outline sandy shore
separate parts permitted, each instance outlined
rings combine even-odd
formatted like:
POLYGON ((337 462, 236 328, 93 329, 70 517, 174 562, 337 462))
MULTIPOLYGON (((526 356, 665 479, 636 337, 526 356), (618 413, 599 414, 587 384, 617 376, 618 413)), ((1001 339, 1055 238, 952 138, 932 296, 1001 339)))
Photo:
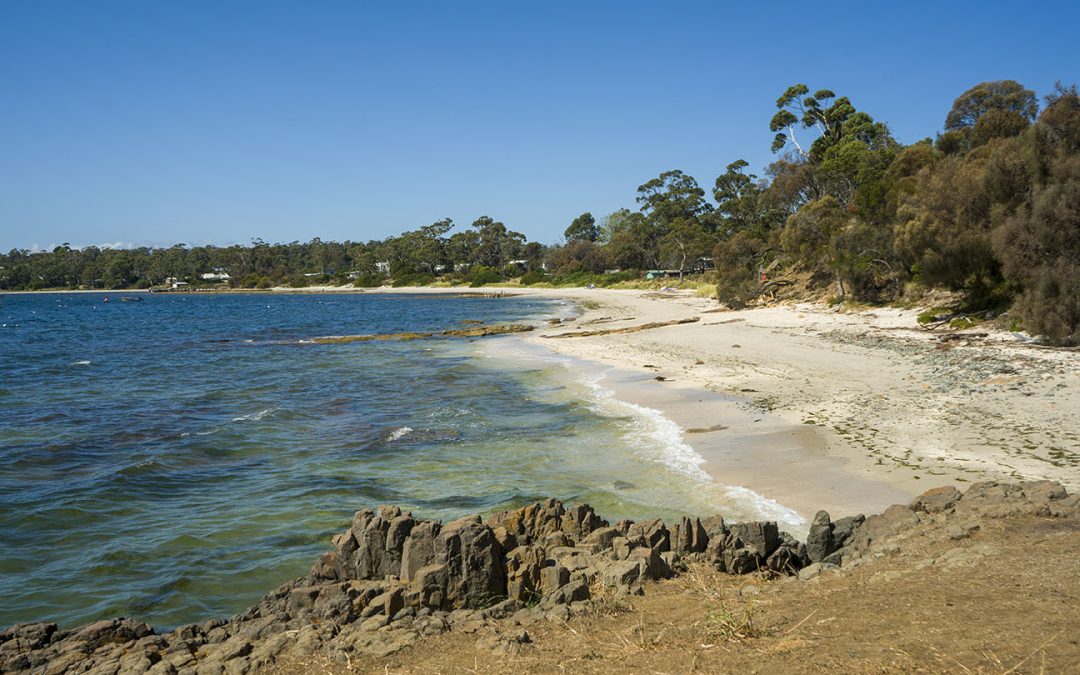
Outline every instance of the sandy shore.
POLYGON ((1037 348, 1006 332, 947 341, 917 325, 917 311, 887 308, 843 314, 812 305, 717 312, 714 302, 687 294, 591 289, 525 289, 519 292, 576 300, 586 309, 576 322, 547 328, 524 338, 556 351, 612 366, 605 383, 625 400, 659 409, 685 429, 685 440, 706 459, 705 470, 725 484, 743 486, 811 517, 819 507, 837 514, 877 511, 939 485, 994 479, 1054 479, 1075 490, 1080 482, 1080 352, 1037 348), (557 339, 552 335, 583 330, 611 329, 697 317, 699 322, 628 333, 557 339))
MULTIPOLYGON (((1080 489, 1080 351, 1037 348, 1004 331, 942 341, 965 333, 926 331, 917 325, 917 310, 887 308, 845 314, 810 304, 719 312, 714 301, 683 292, 662 293, 637 290, 437 287, 363 289, 319 287, 302 289, 274 289, 269 292, 534 295, 575 301, 584 312, 572 323, 548 327, 521 338, 555 351, 611 367, 604 381, 623 400, 660 410, 684 429, 684 440, 706 459, 704 467, 718 482, 746 488, 810 517, 821 507, 836 515, 877 512, 938 485, 997 479, 1059 481, 1072 490, 1080 489), (697 322, 636 332, 556 339, 553 335, 584 330, 615 329, 698 317, 697 322)), ((980 327, 966 333, 987 333, 980 327)))

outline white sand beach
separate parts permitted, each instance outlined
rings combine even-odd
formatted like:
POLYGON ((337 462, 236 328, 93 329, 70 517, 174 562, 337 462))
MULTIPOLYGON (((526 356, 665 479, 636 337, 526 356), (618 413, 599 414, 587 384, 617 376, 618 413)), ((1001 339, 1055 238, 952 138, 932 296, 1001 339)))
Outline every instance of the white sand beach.
POLYGON ((835 513, 873 512, 938 485, 997 479, 1023 480, 1054 479, 1075 490, 1080 483, 1080 351, 1037 348, 1008 333, 992 331, 985 337, 939 340, 943 333, 924 330, 916 323, 917 311, 883 308, 847 314, 809 305, 717 312, 715 302, 683 293, 585 289, 525 291, 577 300, 588 308, 578 320, 531 334, 527 339, 556 351, 616 366, 623 375, 610 378, 620 397, 659 409, 684 427, 686 440, 706 459, 705 468, 719 481, 745 487, 810 516, 820 507, 835 513), (698 317, 700 321, 634 332, 564 338, 552 336, 584 330, 613 329, 698 317), (731 452, 734 438, 740 451, 731 452))

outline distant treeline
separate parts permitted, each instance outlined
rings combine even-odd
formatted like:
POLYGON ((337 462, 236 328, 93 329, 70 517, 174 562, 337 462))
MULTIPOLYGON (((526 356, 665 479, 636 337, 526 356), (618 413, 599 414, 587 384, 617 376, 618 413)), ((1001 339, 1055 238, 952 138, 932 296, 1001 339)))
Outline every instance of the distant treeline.
POLYGON ((438 279, 482 285, 520 276, 523 283, 607 282, 640 276, 650 269, 682 274, 715 269, 719 300, 736 307, 745 304, 777 280, 797 273, 839 298, 879 303, 897 298, 913 287, 961 291, 966 310, 1014 308, 1028 330, 1062 343, 1077 342, 1080 325, 1080 97, 1075 86, 1057 86, 1042 102, 1021 84, 1009 80, 980 83, 959 96, 944 119, 944 132, 907 146, 895 140, 886 124, 855 108, 848 97, 798 84, 785 91, 769 124, 777 157, 762 179, 747 172, 747 161, 734 160, 714 182, 711 199, 693 177, 673 169, 637 187, 637 210, 623 209, 597 219, 585 212, 566 228, 564 242, 550 246, 531 241, 486 215, 451 235, 454 223, 447 219, 380 241, 270 244, 257 240, 249 246, 116 250, 62 246, 42 254, 16 250, 0 257, 0 289, 85 288, 140 288, 177 283, 226 283, 234 287, 304 286, 313 283, 422 285, 438 279))

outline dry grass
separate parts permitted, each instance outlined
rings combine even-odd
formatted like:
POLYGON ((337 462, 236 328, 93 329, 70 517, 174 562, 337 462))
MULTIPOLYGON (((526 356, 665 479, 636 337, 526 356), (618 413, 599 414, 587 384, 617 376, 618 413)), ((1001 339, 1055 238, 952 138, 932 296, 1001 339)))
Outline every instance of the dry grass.
POLYGON ((648 585, 647 595, 622 597, 603 587, 593 587, 595 610, 569 621, 543 621, 526 627, 533 643, 517 656, 495 655, 477 646, 477 636, 453 633, 424 641, 384 660, 353 653, 349 672, 344 664, 314 660, 290 672, 445 673, 677 673, 784 672, 904 673, 913 672, 1004 673, 1080 672, 1080 567, 1074 555, 1080 548, 1080 524, 1074 519, 1025 518, 988 522, 967 541, 920 537, 903 542, 901 553, 842 574, 826 575, 809 582, 758 577, 732 577, 698 564, 676 579, 648 585), (951 551, 956 564, 927 564, 951 551))

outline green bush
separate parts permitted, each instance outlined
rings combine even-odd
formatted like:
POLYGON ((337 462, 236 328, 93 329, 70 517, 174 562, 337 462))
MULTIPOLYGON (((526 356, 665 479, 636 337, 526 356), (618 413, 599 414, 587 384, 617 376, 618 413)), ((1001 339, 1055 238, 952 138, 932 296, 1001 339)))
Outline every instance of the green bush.
POLYGON ((384 282, 384 279, 382 275, 372 274, 363 274, 354 281, 353 286, 359 288, 372 288, 381 286, 384 282))
POLYGON ((412 287, 429 285, 434 282, 435 278, 432 274, 416 272, 395 276, 392 282, 392 287, 412 287))
POLYGON ((544 271, 532 270, 521 276, 520 281, 521 284, 526 286, 534 284, 546 282, 549 279, 544 271))
POLYGON ((477 265, 471 268, 466 278, 471 287, 480 287, 489 283, 497 283, 503 281, 503 277, 494 268, 477 265))

